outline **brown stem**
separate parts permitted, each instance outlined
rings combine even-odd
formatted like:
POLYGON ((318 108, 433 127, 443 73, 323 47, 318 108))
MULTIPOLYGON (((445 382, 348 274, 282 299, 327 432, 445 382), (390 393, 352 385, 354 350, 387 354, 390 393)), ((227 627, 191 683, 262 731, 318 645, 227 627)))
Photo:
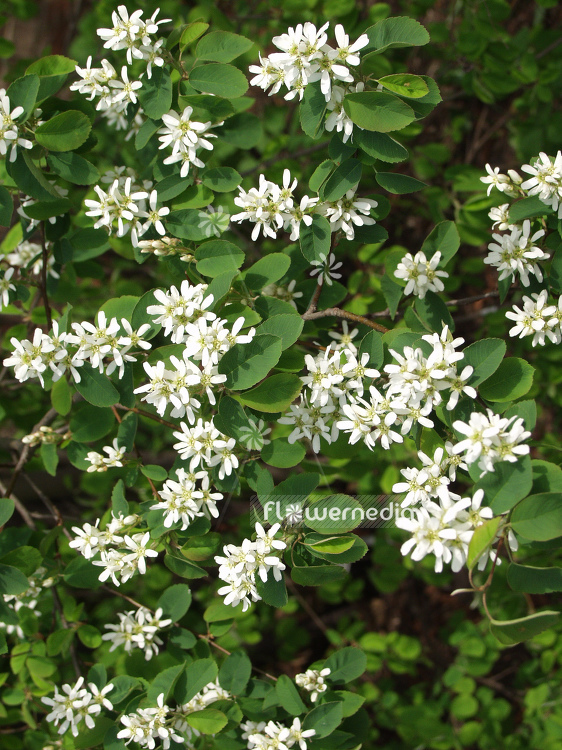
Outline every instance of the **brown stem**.
POLYGON ((315 624, 325 635, 327 631, 327 628, 318 615, 313 609, 308 602, 300 593, 291 579, 287 578, 287 585, 288 587, 315 624))
POLYGON ((303 316, 303 320, 308 318, 304 317, 315 312, 317 308, 318 302, 322 291, 323 285, 321 281, 319 281, 309 304, 309 306, 303 316))
POLYGON ((36 525, 31 516, 23 504, 12 492, 8 492, 7 488, 0 480, 0 491, 4 497, 12 499, 14 503, 15 508, 18 512, 28 527, 35 531, 36 525))
POLYGON ((337 317, 360 323, 386 334, 389 329, 365 317, 334 307, 315 312, 310 312, 308 311, 301 316, 305 320, 312 320, 327 317, 337 317))
POLYGON ((485 299, 499 296, 499 291, 491 291, 483 294, 470 296, 468 297, 451 300, 445 302, 446 306, 460 305, 482 300, 485 299))
POLYGON ((31 479, 27 474, 22 474, 25 480, 34 491, 49 511, 51 517, 55 519, 57 525, 62 527, 63 532, 68 539, 72 540, 73 538, 69 531, 63 524, 63 518, 58 508, 54 505, 50 499, 31 479))
POLYGON ((127 601, 133 605, 138 608, 145 607, 143 608, 147 609, 152 612, 154 611, 149 607, 140 603, 127 595, 116 589, 112 589, 105 585, 102 585, 100 588, 127 601))
MULTIPOLYGON (((11 478, 5 491, 7 498, 11 495, 15 486, 17 479, 30 455, 33 451, 32 447, 26 443, 20 455, 11 478)), ((38 431, 43 426, 52 423, 59 413, 52 407, 44 416, 32 429, 33 433, 38 431)))
POLYGON ((41 290, 44 302, 48 330, 51 330, 52 326, 52 316, 47 291, 47 266, 48 256, 45 237, 45 229, 44 222, 41 222, 41 234, 42 256, 41 283, 41 290))

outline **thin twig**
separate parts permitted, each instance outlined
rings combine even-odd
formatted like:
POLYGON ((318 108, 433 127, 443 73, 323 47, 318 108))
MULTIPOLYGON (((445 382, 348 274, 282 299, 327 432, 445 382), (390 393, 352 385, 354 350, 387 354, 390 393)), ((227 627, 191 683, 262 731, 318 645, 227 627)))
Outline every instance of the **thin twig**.
POLYGON ((149 607, 140 603, 127 595, 118 590, 112 589, 105 585, 102 585, 100 588, 105 591, 106 591, 123 599, 134 605, 135 607, 140 608, 142 607, 152 612, 154 611, 149 607))
POLYGON ((300 150, 293 153, 283 152, 280 153, 276 156, 258 163, 257 165, 241 173, 241 177, 245 177, 259 170, 265 169, 275 163, 286 158, 295 159, 314 153, 328 147, 329 143, 330 142, 326 141, 300 150))
POLYGON ((7 488, 0 480, 0 491, 4 497, 9 498, 14 502, 15 509, 16 509, 28 527, 35 531, 36 525, 29 513, 23 504, 12 492, 8 492, 7 488))
MULTIPOLYGON (((207 642, 207 643, 223 653, 230 656, 232 652, 231 652, 218 644, 213 640, 211 636, 202 634, 198 634, 199 638, 207 642)), ((277 681, 278 678, 257 667, 252 664, 252 669, 257 672, 265 676, 274 681, 277 681)))
POLYGON ((388 332, 389 329, 365 317, 334 307, 315 312, 308 312, 308 311, 301 316, 304 320, 312 320, 327 317, 337 317, 360 323, 384 333, 388 332))
POLYGON ((447 301, 444 303, 448 306, 468 304, 472 302, 478 301, 492 297, 496 297, 499 296, 499 291, 493 291, 481 294, 447 301))
POLYGON ((56 521, 57 525, 62 527, 64 535, 70 540, 74 539, 64 524, 62 516, 59 510, 50 499, 31 479, 25 472, 23 478, 35 492, 49 511, 51 515, 56 521))
MULTIPOLYGON (((35 448, 27 444, 23 448, 15 467, 14 471, 5 491, 7 496, 9 497, 13 491, 18 477, 27 461, 35 448)), ((54 408, 51 408, 33 428, 32 433, 36 432, 43 426, 50 424, 57 417, 58 413, 54 408)))
POLYGON ((327 631, 327 628, 318 615, 309 604, 305 598, 300 593, 292 580, 288 578, 287 583, 288 587, 315 624, 325 635, 327 631))
POLYGON ((317 285, 308 307, 305 313, 302 317, 306 320, 305 315, 311 314, 315 312, 317 308, 318 302, 323 288, 323 284, 320 280, 317 285))

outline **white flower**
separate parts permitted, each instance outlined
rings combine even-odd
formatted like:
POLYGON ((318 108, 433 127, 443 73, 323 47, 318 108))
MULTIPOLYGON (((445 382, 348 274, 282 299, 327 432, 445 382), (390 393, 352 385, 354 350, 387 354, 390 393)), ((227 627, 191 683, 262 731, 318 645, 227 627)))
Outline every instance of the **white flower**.
POLYGON ((346 195, 341 200, 318 204, 317 208, 318 212, 328 218, 330 222, 332 232, 341 229, 348 240, 352 241, 355 236, 354 225, 359 226, 366 226, 376 224, 375 219, 369 216, 371 209, 377 207, 378 203, 374 200, 366 198, 356 198, 356 188, 347 191, 346 195))
POLYGON ((153 656, 158 654, 159 648, 163 643, 157 632, 173 623, 172 619, 162 619, 163 610, 159 607, 154 614, 143 606, 134 611, 118 613, 119 625, 108 624, 104 626, 109 632, 102 635, 102 640, 111 642, 110 652, 123 645, 126 653, 130 653, 137 648, 144 650, 146 660, 150 660, 153 656))
POLYGON ((506 317, 517 323, 509 331, 509 335, 521 338, 532 335, 532 345, 536 347, 537 343, 542 346, 546 343, 546 336, 555 343, 559 343, 560 338, 555 326, 559 326, 558 309, 553 305, 547 305, 548 293, 546 289, 538 293, 532 293, 531 297, 523 296, 523 309, 514 304, 512 311, 506 312, 506 317))
POLYGON ((328 667, 321 670, 308 669, 305 673, 300 673, 295 676, 295 680, 296 684, 311 693, 310 698, 312 702, 316 702, 319 695, 327 690, 327 686, 324 678, 331 674, 331 671, 328 667))
POLYGON ((14 273, 14 268, 8 268, 5 272, 3 276, 0 280, 0 311, 9 304, 9 296, 10 291, 15 291, 16 289, 15 285, 10 282, 14 273))
POLYGON ((520 276, 522 284, 528 287, 530 283, 529 274, 536 276, 539 282, 543 280, 542 271, 535 261, 540 260, 548 260, 550 256, 541 249, 533 244, 545 234, 544 230, 539 230, 530 237, 530 220, 524 220, 522 228, 517 226, 512 227, 510 235, 493 234, 495 242, 488 245, 490 252, 483 262, 497 268, 500 274, 498 278, 502 280, 508 278, 514 279, 516 274, 520 276))
POLYGON ((124 558, 125 563, 136 564, 140 573, 145 575, 146 571, 146 557, 157 557, 158 553, 153 549, 147 546, 150 542, 150 534, 148 531, 143 534, 136 534, 131 537, 125 534, 124 541, 126 545, 133 552, 124 558))
POLYGON ((404 295, 414 294, 423 300, 428 291, 438 292, 443 291, 444 286, 440 278, 446 278, 450 275, 442 270, 436 270, 441 259, 441 252, 437 250, 428 262, 425 255, 422 251, 418 251, 413 257, 409 252, 404 256, 394 272, 395 277, 407 281, 404 291, 404 295))
POLYGON ((316 266, 311 272, 311 277, 319 273, 318 283, 323 284, 325 280, 328 285, 332 285, 334 279, 340 279, 343 274, 335 272, 343 265, 341 261, 336 263, 336 259, 334 253, 330 253, 327 259, 324 253, 319 253, 319 260, 311 261, 311 265, 316 266))

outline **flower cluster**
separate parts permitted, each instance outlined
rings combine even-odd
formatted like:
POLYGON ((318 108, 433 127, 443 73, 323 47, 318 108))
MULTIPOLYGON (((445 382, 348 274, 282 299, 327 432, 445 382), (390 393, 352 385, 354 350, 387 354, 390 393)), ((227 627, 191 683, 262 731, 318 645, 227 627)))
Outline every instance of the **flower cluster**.
POLYGON ((302 99, 306 87, 309 83, 320 82, 320 89, 325 98, 328 115, 326 127, 330 131, 336 128, 338 132, 344 131, 343 139, 345 143, 352 134, 353 124, 343 111, 342 101, 346 93, 364 89, 362 84, 355 84, 354 70, 361 62, 359 52, 369 44, 369 37, 365 34, 361 35, 352 45, 341 23, 335 26, 336 45, 335 49, 327 43, 328 38, 326 33, 329 23, 318 29, 311 23, 307 22, 288 29, 287 33, 273 38, 273 43, 280 51, 263 58, 260 54, 260 65, 253 65, 248 69, 255 75, 250 84, 258 86, 271 95, 278 93, 283 84, 287 90, 284 99, 289 100, 296 98, 302 99))
POLYGON ((530 446, 522 443, 530 437, 531 433, 524 430, 524 420, 515 416, 509 418, 500 416, 487 409, 486 415, 479 412, 473 412, 470 417, 468 423, 458 420, 453 423, 453 427, 456 432, 466 437, 453 447, 453 451, 457 454, 464 453, 464 459, 468 465, 478 462, 478 466, 483 474, 494 471, 494 465, 500 461, 517 462, 521 456, 529 454, 530 446))
POLYGON ((110 652, 123 645, 126 653, 130 653, 135 649, 144 650, 146 661, 150 660, 153 656, 158 654, 159 648, 164 642, 158 637, 158 632, 172 623, 172 619, 162 619, 163 611, 160 607, 153 613, 144 607, 140 607, 135 611, 118 613, 119 624, 106 624, 105 628, 110 631, 102 636, 102 640, 111 642, 110 652))
POLYGON ((277 421, 281 424, 288 424, 294 427, 288 438, 290 444, 301 438, 308 438, 315 453, 320 451, 321 438, 330 443, 338 439, 341 424, 340 420, 349 402, 354 396, 361 397, 364 391, 364 378, 374 378, 379 376, 380 372, 367 366, 369 357, 366 352, 358 360, 355 348, 338 348, 336 344, 330 344, 325 351, 316 356, 306 355, 305 361, 308 374, 301 377, 305 387, 298 402, 291 405, 287 413, 277 421))
POLYGON ((494 187, 510 197, 516 197, 521 194, 522 178, 515 170, 508 170, 508 175, 500 173, 499 166, 492 169, 490 165, 485 165, 487 175, 480 178, 481 182, 488 185, 487 195, 489 195, 494 187))
POLYGON ((542 152, 533 164, 523 165, 521 170, 532 176, 521 184, 521 188, 529 196, 538 196, 539 200, 549 207, 558 212, 558 219, 562 218, 562 152, 558 151, 557 155, 553 161, 546 153, 542 152))
POLYGON ((113 705, 106 696, 113 688, 113 683, 107 685, 100 691, 94 683, 89 683, 88 688, 83 687, 84 678, 80 677, 74 685, 63 684, 61 693, 55 685, 55 692, 53 697, 42 697, 41 701, 46 705, 51 707, 51 712, 47 715, 46 720, 60 726, 58 730, 59 734, 65 734, 70 727, 73 737, 78 735, 78 726, 83 719, 88 729, 93 729, 95 725, 95 718, 100 715, 102 707, 113 711, 113 705))
POLYGON ((233 453, 236 443, 235 438, 229 438, 221 433, 215 426, 213 420, 207 421, 199 418, 192 428, 184 422, 180 422, 180 431, 173 431, 173 436, 179 441, 173 446, 183 460, 190 460, 189 471, 194 471, 197 466, 205 464, 210 467, 219 466, 219 479, 229 476, 239 465, 238 457, 233 453))
POLYGON ((437 448, 432 457, 422 451, 418 451, 418 456, 423 465, 421 469, 411 468, 402 469, 401 473, 405 480, 394 484, 392 488, 393 493, 406 493, 401 505, 407 507, 421 503, 423 506, 434 499, 437 503, 441 497, 446 501, 450 495, 450 483, 455 481, 457 468, 468 470, 468 466, 463 462, 461 457, 455 451, 455 446, 448 441, 444 447, 437 448))
POLYGON ((168 750, 172 741, 184 745, 188 744, 192 747, 191 741, 196 739, 199 733, 190 727, 185 718, 190 714, 207 707, 216 701, 232 698, 216 681, 208 684, 194 697, 188 703, 172 708, 164 703, 164 693, 159 694, 156 707, 139 708, 133 713, 123 715, 120 720, 124 727, 117 735, 118 739, 123 739, 127 745, 132 741, 137 742, 141 747, 155 748, 157 740, 161 740, 163 750, 168 750))
POLYGON ((112 446, 104 446, 102 450, 107 454, 107 456, 91 450, 84 459, 91 464, 87 469, 87 473, 96 472, 104 472, 111 467, 122 467, 124 458, 126 451, 126 447, 119 447, 118 442, 118 438, 114 438, 112 446))
POLYGON ((72 433, 69 430, 63 433, 55 431, 54 429, 48 426, 41 426, 36 432, 25 435, 22 439, 22 443, 32 446, 37 446, 43 444, 57 444, 63 441, 71 438, 72 433))
POLYGON ((98 529, 99 518, 93 527, 89 522, 80 527, 71 528, 77 536, 68 545, 77 550, 87 559, 93 560, 93 564, 104 568, 98 579, 103 582, 110 578, 116 587, 128 580, 138 571, 141 575, 146 573, 146 558, 157 557, 158 553, 153 549, 149 531, 133 533, 140 519, 135 515, 124 517, 115 517, 112 513, 112 518, 103 531, 98 529), (101 559, 93 559, 99 554, 101 559))
POLYGON ((123 237, 130 231, 133 245, 138 246, 138 238, 142 236, 153 226, 160 236, 166 235, 162 219, 169 215, 170 209, 166 207, 158 207, 157 190, 151 190, 149 194, 146 188, 150 189, 152 182, 146 181, 141 185, 134 183, 135 176, 131 176, 129 172, 118 171, 110 174, 118 174, 106 191, 98 185, 93 187, 98 199, 86 199, 85 204, 88 210, 85 215, 97 218, 93 228, 105 228, 110 236, 115 228, 117 237, 123 237))
MULTIPOLYGON (((16 268, 22 269, 25 268, 33 275, 37 277, 41 276, 43 266, 42 247, 38 244, 25 240, 18 244, 15 249, 2 258, 2 261, 13 267, 12 271, 16 268)), ((54 269, 55 259, 53 255, 49 254, 47 261, 47 274, 55 278, 59 278, 58 272, 54 269)), ((50 250, 48 243, 47 250, 50 250)))
MULTIPOLYGON (((137 92, 141 88, 144 72, 139 75, 138 80, 130 80, 127 65, 121 66, 120 76, 108 59, 102 59, 100 67, 92 67, 92 57, 90 56, 84 69, 77 65, 75 69, 80 79, 71 85, 70 89, 89 96, 90 101, 97 99, 96 109, 101 112, 108 122, 119 130, 127 129, 129 125, 126 114, 129 104, 138 102, 137 92)), ((141 17, 144 11, 138 10, 129 15, 125 6, 121 5, 112 14, 113 28, 99 28, 97 33, 105 42, 104 47, 113 51, 127 50, 126 59, 129 66, 135 61, 143 61, 146 65, 146 76, 151 79, 153 66, 160 67, 164 66, 164 39, 154 38, 158 31, 158 26, 171 20, 167 19, 156 20, 159 9, 145 22, 141 17)), ((132 123, 132 128, 125 140, 129 139, 142 123, 141 111, 140 107, 132 123)))
POLYGON ((515 225, 510 227, 510 234, 493 234, 494 243, 490 243, 488 247, 490 251, 483 263, 496 267, 499 273, 499 281, 510 277, 512 281, 518 273, 522 283, 526 287, 530 284, 529 274, 534 275, 539 281, 543 281, 543 273, 535 261, 540 260, 548 260, 550 256, 534 244, 538 240, 545 235, 544 230, 539 230, 531 236, 530 220, 524 220, 522 227, 515 225))
POLYGON ((372 384, 369 389, 369 397, 354 396, 341 409, 345 418, 336 423, 338 428, 349 434, 350 445, 362 440, 372 450, 378 440, 386 450, 394 442, 403 442, 403 435, 407 435, 416 423, 431 429, 433 422, 429 417, 433 408, 443 402, 442 391, 451 391, 445 407, 450 410, 455 407, 461 394, 476 398, 476 391, 466 383, 474 370, 469 365, 457 373, 457 364, 464 356, 455 349, 463 343, 463 338, 453 339, 446 326, 440 335, 436 333, 422 337, 422 347, 405 346, 402 354, 390 348, 390 353, 397 362, 385 366, 384 370, 388 377, 383 387, 385 394, 372 384), (428 357, 424 352, 429 344, 431 348, 428 357), (395 428, 401 425, 400 433, 395 428))
POLYGON ((15 121, 23 114, 24 109, 21 105, 11 109, 10 98, 7 96, 5 88, 0 88, 0 155, 5 156, 10 152, 9 161, 14 162, 17 156, 17 148, 32 149, 32 142, 22 135, 23 131, 21 126, 15 121))
POLYGON ((215 560, 219 565, 219 578, 227 584, 218 590, 219 595, 224 596, 224 604, 235 607, 242 602, 242 610, 246 611, 252 603, 261 599, 256 587, 256 573, 264 584, 271 570, 275 580, 279 581, 286 566, 278 556, 277 552, 285 549, 287 545, 284 541, 274 538, 280 528, 280 524, 275 524, 266 532, 260 523, 255 523, 256 540, 244 539, 241 546, 227 545, 223 548, 223 556, 216 556, 215 560))
POLYGON ((553 343, 558 344, 562 342, 562 296, 559 297, 557 305, 548 305, 548 291, 544 290, 539 293, 532 293, 531 297, 523 296, 523 305, 522 309, 515 305, 511 311, 506 312, 506 317, 514 321, 516 325, 509 330, 509 336, 522 338, 532 335, 532 346, 545 345, 547 337, 553 343))
POLYGON ((160 501, 149 508, 153 510, 161 510, 164 515, 164 527, 169 528, 178 523, 182 523, 181 530, 187 529, 192 520, 197 517, 217 518, 219 514, 216 503, 224 498, 220 492, 213 492, 210 486, 210 479, 208 474, 205 470, 189 473, 179 467, 176 471, 177 481, 168 479, 159 493, 160 501))
POLYGON ((99 311, 96 324, 86 322, 72 324, 73 333, 59 331, 58 321, 53 321, 52 334, 45 334, 40 328, 35 329, 33 340, 12 338, 11 342, 14 347, 12 355, 4 360, 4 366, 14 366, 16 378, 21 382, 37 377, 44 387, 43 374, 50 368, 54 382, 62 378, 68 370, 77 383, 82 380, 78 369, 88 362, 102 373, 105 371, 108 375, 118 368, 118 377, 123 378, 125 363, 137 361, 131 350, 136 348, 147 349, 152 346, 141 337, 151 327, 146 323, 136 332, 125 318, 120 325, 115 317, 108 321, 104 312, 99 311), (104 362, 110 358, 109 364, 104 362))
POLYGON ((305 673, 300 673, 295 676, 295 683, 311 694, 309 699, 315 703, 320 695, 328 689, 324 678, 331 674, 330 668, 325 668, 321 670, 309 669, 305 673))
POLYGON ((258 188, 251 188, 246 192, 243 188, 239 188, 239 194, 234 200, 235 204, 244 210, 231 217, 232 221, 237 222, 247 220, 254 224, 251 237, 254 241, 259 237, 260 231, 267 237, 276 238, 279 230, 291 231, 290 238, 293 242, 299 239, 301 223, 311 226, 314 214, 325 216, 329 220, 332 233, 341 230, 350 242, 355 236, 354 226, 374 225, 376 220, 369 216, 371 209, 377 207, 377 202, 371 199, 356 197, 356 187, 347 191, 346 195, 338 201, 320 202, 318 197, 303 196, 297 204, 293 194, 297 184, 297 179, 292 180, 289 170, 285 169, 283 175, 283 185, 278 185, 266 179, 264 175, 260 175, 258 188))
POLYGON ((312 729, 304 730, 301 725, 300 718, 294 718, 290 727, 284 726, 278 722, 268 721, 255 722, 249 720, 239 726, 243 729, 242 739, 247 739, 247 749, 252 750, 272 750, 285 748, 289 749, 296 745, 302 750, 307 750, 306 740, 316 735, 316 730, 312 729))
POLYGON ((197 157, 196 152, 202 148, 211 151, 214 145, 207 138, 216 138, 216 134, 208 132, 212 126, 211 122, 202 123, 191 119, 193 110, 192 106, 187 106, 180 115, 172 110, 161 117, 165 126, 158 131, 161 144, 159 148, 164 149, 172 145, 172 155, 163 160, 165 164, 181 163, 180 177, 186 178, 189 172, 190 164, 204 169, 205 164, 197 157))
MULTIPOLYGON (((489 507, 481 507, 485 491, 478 489, 471 498, 467 497, 463 498, 452 493, 442 494, 437 501, 424 501, 421 507, 411 509, 411 517, 400 516, 396 521, 398 527, 410 532, 412 536, 401 546, 402 555, 411 554, 412 560, 419 561, 429 554, 435 555, 435 572, 442 572, 444 564, 451 564, 452 572, 458 572, 466 563, 470 541, 476 528, 494 516, 489 507)), ((496 553, 490 549, 484 552, 478 563, 480 570, 485 567, 489 559, 496 559, 496 553)))
POLYGON ((297 306, 295 300, 303 297, 303 292, 299 291, 295 291, 296 281, 294 278, 285 286, 272 283, 262 289, 261 294, 267 296, 274 297, 290 304, 297 310, 297 306))
POLYGON ((436 251, 429 261, 422 251, 418 251, 413 257, 409 252, 403 257, 394 272, 395 277, 406 281, 406 286, 404 290, 405 295, 413 294, 423 300, 428 291, 437 292, 443 291, 444 285, 440 278, 448 278, 449 274, 445 271, 437 269, 441 259, 441 251, 436 251))

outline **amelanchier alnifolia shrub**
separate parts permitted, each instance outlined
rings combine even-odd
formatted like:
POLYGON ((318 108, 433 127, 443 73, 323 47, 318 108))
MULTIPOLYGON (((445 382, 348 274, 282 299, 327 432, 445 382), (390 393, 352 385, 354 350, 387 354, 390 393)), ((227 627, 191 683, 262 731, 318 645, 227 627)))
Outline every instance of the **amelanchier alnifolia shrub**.
MULTIPOLYGON (((32 695, 50 708, 43 735, 64 734, 64 747, 220 748, 319 748, 326 737, 340 747, 360 748, 361 695, 340 689, 366 670, 362 650, 348 645, 296 676, 261 679, 243 650, 230 653, 213 641, 238 613, 263 604, 282 608, 288 601, 286 580, 308 587, 342 579, 368 549, 350 510, 362 509, 359 499, 331 493, 328 480, 304 466, 276 484, 267 466, 286 469, 352 449, 362 462, 414 444, 420 465, 401 469, 403 480, 393 483, 405 513, 396 524, 409 534, 400 551, 417 561, 432 554, 436 571, 469 569, 471 584, 485 596, 502 555, 516 552, 519 539, 545 541, 551 532, 534 519, 551 500, 549 492, 532 494, 531 434, 536 412, 523 397, 531 387, 533 367, 517 357, 507 357, 503 340, 487 339, 465 346, 443 298, 460 242, 454 221, 440 221, 421 246, 372 256, 385 325, 357 312, 347 296, 350 262, 365 245, 383 249, 388 193, 405 193, 417 180, 387 169, 409 155, 394 135, 425 117, 441 100, 434 80, 406 73, 381 76, 375 58, 430 41, 426 29, 410 18, 389 18, 350 36, 339 23, 330 43, 328 25, 298 24, 272 40, 278 50, 251 67, 252 84, 294 103, 306 139, 326 139, 327 156, 309 176, 271 161, 271 179, 250 169, 245 184, 236 168, 220 162, 227 146, 252 143, 243 117, 249 81, 232 62, 253 48, 249 39, 198 21, 167 31, 170 22, 119 6, 108 29, 97 30, 109 55, 96 68, 53 55, 35 63, 1 95, 0 153, 5 155, 6 185, 0 189, 0 218, 10 228, 1 260, 1 305, 30 324, 9 332, 12 349, 4 359, 17 393, 48 392, 52 408, 22 441, 24 448, 6 493, 4 524, 16 507, 39 541, 36 549, 22 542, 4 573, 4 626, 13 654, 29 639, 45 605, 55 629, 36 647, 42 660, 69 653, 76 675, 73 683, 54 670, 33 674, 32 695), (35 449, 49 474, 55 475, 60 452, 91 481, 113 483, 102 511, 68 529, 49 497, 39 495, 57 522, 56 534, 35 523, 13 491, 26 460, 35 449), (143 294, 104 299, 98 310, 65 305, 64 284, 83 284, 100 266, 92 261, 111 247, 138 277, 143 294), (186 583, 171 584, 149 608, 144 584, 162 565, 183 580, 208 578, 224 620, 184 619, 192 602, 186 583), (124 598, 102 635, 85 622, 90 599, 72 608, 66 586, 97 589, 124 598), (253 517, 251 532, 242 533, 226 498, 250 493, 280 509, 270 525, 253 517), (100 173, 92 126, 122 140, 123 162, 100 173), (138 446, 156 436, 173 457, 172 468, 146 463, 138 446), (54 96, 72 71, 71 102, 54 96), (137 656, 158 670, 150 681, 135 666, 137 656), (90 653, 87 672, 76 651, 75 633, 90 653), (236 543, 210 529, 219 516, 236 543), (490 565, 490 577, 480 585, 471 576, 490 565), (216 576, 201 567, 217 564, 216 576)), ((549 304, 561 258, 544 250, 554 242, 562 181, 561 162, 541 154, 527 180, 489 168, 483 181, 520 201, 491 209, 495 232, 485 264, 497 268, 500 298, 530 286, 511 335, 534 335, 533 344, 562 341, 560 305, 549 304)), ((513 643, 550 625, 555 615, 543 612, 514 623, 491 619, 492 630, 503 643, 513 643)))

